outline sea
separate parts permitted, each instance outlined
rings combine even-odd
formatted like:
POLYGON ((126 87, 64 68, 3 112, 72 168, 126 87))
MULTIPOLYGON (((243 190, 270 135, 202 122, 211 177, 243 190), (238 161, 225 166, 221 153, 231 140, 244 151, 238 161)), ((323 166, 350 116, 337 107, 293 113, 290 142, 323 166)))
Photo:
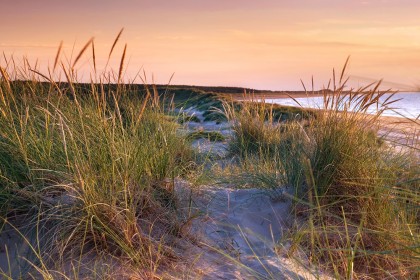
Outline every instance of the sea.
MULTIPOLYGON (((388 106, 386 110, 381 114, 384 116, 388 116, 406 118, 420 118, 420 92, 400 92, 395 94, 386 102, 388 103, 393 100, 398 100, 388 106)), ((313 108, 322 109, 324 105, 323 104, 323 97, 305 97, 301 98, 295 98, 295 101, 291 98, 270 98, 265 99, 265 103, 271 103, 288 106, 300 106, 308 108, 313 108), (297 105, 296 100, 298 103, 297 105)), ((378 100, 381 105, 393 94, 385 94, 378 100)), ((372 106, 366 113, 375 114, 376 112, 376 106, 372 106)))

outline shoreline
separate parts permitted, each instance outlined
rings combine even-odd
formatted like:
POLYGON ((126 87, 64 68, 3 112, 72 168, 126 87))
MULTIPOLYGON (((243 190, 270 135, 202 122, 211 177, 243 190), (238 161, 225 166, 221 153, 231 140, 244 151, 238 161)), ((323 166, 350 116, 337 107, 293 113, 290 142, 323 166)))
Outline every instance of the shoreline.
MULTIPOLYGON (((325 94, 319 91, 312 92, 312 91, 281 91, 277 92, 262 92, 250 93, 246 95, 251 97, 251 99, 262 99, 260 98, 269 99, 273 99, 296 98, 300 98, 323 97, 325 94)), ((249 98, 244 97, 244 94, 238 94, 220 93, 225 96, 233 98, 233 100, 238 101, 249 100, 249 98)), ((405 92, 399 91, 394 93, 395 95, 402 94, 417 94, 420 92, 405 92)), ((326 95, 329 95, 333 93, 332 91, 326 95)), ((388 92, 391 94, 394 92, 388 92)))
POLYGON ((303 91, 302 92, 298 91, 294 92, 288 91, 284 91, 286 92, 271 92, 257 93, 247 94, 247 96, 251 96, 251 99, 245 97, 244 94, 236 95, 238 94, 222 94, 224 95, 231 98, 235 101, 241 101, 257 99, 278 99, 291 98, 291 97, 295 98, 316 97, 322 97, 325 95, 322 93, 312 93, 307 93, 303 91))
MULTIPOLYGON (((224 95, 229 98, 230 98, 234 101, 258 101, 262 99, 266 100, 269 99, 276 99, 299 98, 307 98, 320 97, 324 97, 324 94, 320 93, 290 92, 285 92, 283 93, 267 93, 269 94, 261 93, 256 93, 249 96, 251 97, 247 97, 243 95, 239 96, 228 94, 224 95)), ((411 118, 406 116, 395 116, 381 115, 379 119, 383 119, 387 123, 410 123, 419 127, 417 128, 420 129, 420 119, 411 118)), ((322 108, 299 107, 296 103, 296 106, 290 105, 285 105, 279 104, 272 102, 274 103, 266 103, 269 104, 273 104, 284 107, 291 107, 308 109, 313 110, 322 110, 322 108)))

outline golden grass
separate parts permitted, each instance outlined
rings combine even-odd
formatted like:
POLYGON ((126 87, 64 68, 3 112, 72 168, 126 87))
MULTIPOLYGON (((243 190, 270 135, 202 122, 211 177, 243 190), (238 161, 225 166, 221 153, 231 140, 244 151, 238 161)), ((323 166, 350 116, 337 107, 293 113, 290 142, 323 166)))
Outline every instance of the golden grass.
POLYGON ((333 74, 332 91, 327 88, 324 92, 324 106, 308 121, 293 120, 283 123, 273 122, 272 111, 263 103, 248 102, 244 104, 240 111, 236 112, 234 106, 227 104, 226 114, 234 124, 235 138, 231 152, 241 155, 241 164, 247 172, 256 172, 246 166, 260 166, 260 170, 252 176, 247 176, 248 183, 269 182, 274 191, 279 184, 286 184, 294 188, 293 200, 297 217, 303 224, 289 236, 293 243, 289 255, 294 253, 296 248, 304 248, 311 262, 330 271, 338 279, 381 279, 390 278, 395 279, 418 278, 420 233, 419 190, 419 171, 417 144, 406 145, 404 150, 395 149, 379 138, 380 118, 389 105, 395 102, 393 92, 379 91, 381 82, 355 90, 346 88, 345 70, 348 63, 348 58, 337 82, 333 74), (366 114, 370 106, 378 109, 375 115, 366 114), (379 102, 387 92, 392 95, 383 102, 379 102))

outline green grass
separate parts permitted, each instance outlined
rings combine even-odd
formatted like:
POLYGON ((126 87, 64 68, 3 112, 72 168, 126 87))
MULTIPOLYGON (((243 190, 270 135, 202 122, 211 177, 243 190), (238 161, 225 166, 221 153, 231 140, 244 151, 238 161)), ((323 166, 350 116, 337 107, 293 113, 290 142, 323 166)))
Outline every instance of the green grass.
POLYGON ((228 119, 233 122, 235 137, 231 146, 231 153, 240 157, 239 169, 231 176, 250 185, 258 185, 274 190, 280 185, 290 185, 294 191, 292 198, 297 218, 302 223, 289 235, 292 243, 288 253, 292 256, 296 248, 303 248, 312 264, 327 270, 337 278, 356 279, 368 277, 377 278, 415 279, 419 277, 420 214, 419 207, 420 172, 417 149, 413 146, 396 149, 377 136, 379 132, 379 117, 388 104, 378 104, 378 98, 385 93, 377 91, 379 84, 369 90, 365 88, 354 91, 344 91, 345 85, 340 83, 331 91, 326 89, 324 97, 324 110, 312 111, 313 117, 280 122, 274 117, 273 108, 263 102, 248 102, 238 112, 231 103, 225 103, 225 112, 228 119), (366 115, 368 107, 379 107, 377 115, 366 115), (355 111, 346 110, 351 106, 355 111))
POLYGON ((197 131, 189 133, 186 137, 187 139, 192 140, 203 139, 207 139, 210 141, 216 142, 225 140, 225 138, 220 132, 214 131, 197 131))
MULTIPOLYGON (((1 69, 0 90, 0 214, 1 220, 24 236, 36 232, 38 236, 26 236, 27 241, 37 253, 28 259, 20 269, 22 274, 32 271, 36 278, 55 270, 61 271, 72 261, 94 253, 98 259, 104 257, 114 259, 128 267, 135 266, 143 277, 151 277, 157 273, 158 268, 176 258, 176 253, 171 248, 184 222, 177 210, 177 200, 173 191, 173 179, 190 172, 192 154, 187 139, 179 136, 177 124, 164 115, 165 109, 159 99, 156 88, 145 86, 147 94, 142 96, 130 91, 127 85, 106 86, 92 83, 90 90, 79 91, 71 69, 62 68, 68 77, 66 82, 54 82, 52 78, 33 73, 25 66, 21 68, 1 69), (13 81, 9 77, 15 76, 18 71, 24 81, 13 81), (46 78, 50 81, 47 85, 41 81, 46 78)), ((2 271, 4 276, 17 272, 13 272, 2 271)))
POLYGON ((192 122, 199 123, 201 122, 199 118, 198 117, 194 115, 190 115, 183 113, 175 116, 177 120, 180 124, 183 124, 187 122, 192 122))

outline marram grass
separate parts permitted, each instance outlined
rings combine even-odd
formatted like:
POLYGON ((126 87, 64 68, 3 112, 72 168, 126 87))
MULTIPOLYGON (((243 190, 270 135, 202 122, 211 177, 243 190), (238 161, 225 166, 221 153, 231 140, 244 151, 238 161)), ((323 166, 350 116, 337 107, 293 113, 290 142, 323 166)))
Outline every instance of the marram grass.
MULTIPOLYGON (((176 200, 169 180, 186 173, 191 157, 191 151, 186 140, 177 134, 177 124, 166 117, 156 90, 146 86, 146 95, 140 96, 129 91, 129 85, 120 85, 124 55, 116 81, 106 80, 106 75, 101 76, 102 83, 92 83, 90 87, 77 84, 74 70, 61 65, 66 81, 55 81, 49 76, 30 69, 28 62, 21 68, 8 64, 1 68, 0 85, 0 215, 3 232, 9 231, 23 238, 20 242, 29 245, 29 254, 16 255, 18 262, 11 258, 13 268, 7 268, 0 272, 4 277, 16 278, 31 272, 33 278, 58 279, 62 277, 76 278, 86 267, 82 266, 88 256, 99 261, 102 257, 109 260, 117 266, 136 267, 143 278, 152 277, 161 266, 178 257, 172 249, 173 236, 178 236, 182 221, 176 211, 176 200), (9 78, 19 76, 19 80, 9 78)), ((89 41, 74 61, 73 66, 87 48, 94 41, 89 41)))
MULTIPOLYGON (((1 267, 0 274, 5 280, 26 276, 36 279, 119 278, 118 272, 121 267, 131 276, 145 279, 156 277, 175 260, 182 257, 175 250, 176 238, 182 238, 183 221, 177 207, 178 202, 173 190, 173 179, 190 171, 192 156, 188 140, 177 133, 178 125, 168 116, 156 88, 146 86, 142 96, 128 84, 121 84, 124 71, 126 46, 117 72, 97 73, 94 42, 90 40, 67 67, 60 61, 61 46, 57 53, 53 69, 47 74, 32 68, 26 60, 22 67, 16 66, 12 58, 5 61, 0 70, 0 230, 2 236, 12 232, 16 242, 24 245, 17 249, 13 242, 3 247, 9 260, 5 267, 1 267), (94 71, 91 84, 79 84, 74 68, 91 46, 94 71), (54 79, 57 70, 63 73, 64 81, 54 79)), ((216 107, 217 120, 226 118, 232 122, 235 136, 231 144, 231 155, 238 156, 231 170, 240 169, 240 174, 226 179, 233 183, 272 188, 287 185, 293 192, 280 193, 293 199, 296 226, 279 241, 279 246, 285 239, 292 244, 286 252, 290 257, 302 249, 309 261, 339 279, 418 279, 420 263, 419 163, 417 142, 398 150, 389 145, 386 138, 378 138, 380 114, 387 108, 378 104, 381 94, 376 87, 345 91, 344 70, 333 90, 325 90, 325 110, 313 111, 304 118, 283 118, 268 104, 252 102, 242 104, 224 103, 225 117, 220 118, 221 100, 211 101, 202 95, 203 107, 216 107), (367 115, 366 110, 373 105, 380 109, 377 115, 367 115)), ((121 35, 122 29, 111 47, 109 59, 121 35)), ((219 139, 219 135, 209 134, 205 137, 219 139)))
MULTIPOLYGON (((269 105, 252 101, 244 104, 241 110, 237 111, 232 104, 225 103, 226 116, 232 122, 235 135, 230 151, 239 156, 239 165, 246 174, 247 185, 260 185, 265 182, 264 187, 275 189, 279 186, 289 186, 291 193, 284 193, 294 201, 297 225, 295 229, 285 236, 281 242, 286 239, 292 244, 286 253, 293 257, 298 248, 303 249, 311 263, 325 270, 337 279, 418 279, 420 275, 420 207, 420 173, 417 141, 400 149, 388 144, 387 135, 379 137, 380 119, 382 112, 392 103, 391 99, 379 104, 379 98, 385 93, 378 90, 380 83, 356 90, 348 90, 343 79, 345 66, 340 80, 333 90, 325 89, 324 108, 316 113, 315 117, 304 120, 275 121, 269 105), (376 115, 366 114, 369 107, 379 108, 376 115)), ((233 178, 244 177, 242 172, 233 178)), ((417 135, 409 135, 412 140, 417 135)))

